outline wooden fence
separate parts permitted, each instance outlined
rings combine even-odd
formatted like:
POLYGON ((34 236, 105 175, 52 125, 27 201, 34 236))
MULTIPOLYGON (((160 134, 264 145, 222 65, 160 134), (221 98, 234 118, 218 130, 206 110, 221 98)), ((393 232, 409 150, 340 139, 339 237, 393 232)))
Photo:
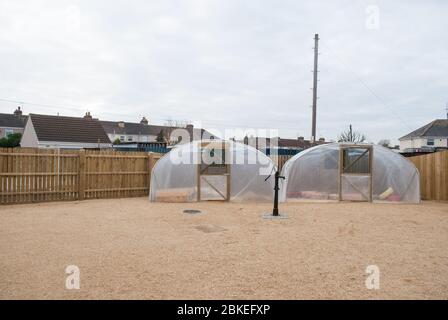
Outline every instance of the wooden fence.
POLYGON ((448 201, 448 150, 419 156, 407 158, 419 169, 420 174, 421 196, 423 200, 431 200, 448 201))
POLYGON ((270 155, 270 157, 278 167, 279 170, 281 171, 284 165, 293 155, 270 155))
POLYGON ((98 198, 114 198, 148 195, 151 170, 155 162, 161 156, 153 153, 133 152, 101 151, 67 150, 23 148, 0 148, 0 203, 4 204, 67 200, 78 200, 98 198))

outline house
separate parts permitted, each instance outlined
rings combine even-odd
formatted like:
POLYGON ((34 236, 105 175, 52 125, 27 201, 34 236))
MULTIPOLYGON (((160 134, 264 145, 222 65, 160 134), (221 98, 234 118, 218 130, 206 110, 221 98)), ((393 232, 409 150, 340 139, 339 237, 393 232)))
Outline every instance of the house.
POLYGON ((4 138, 11 134, 15 133, 19 133, 23 134, 24 127, 26 122, 27 116, 22 115, 22 111, 20 107, 18 107, 13 114, 0 113, 0 138, 4 138))
POLYGON ((303 150, 317 145, 324 144, 325 142, 325 138, 320 138, 318 141, 314 142, 309 141, 311 140, 306 140, 301 136, 296 139, 290 139, 278 138, 278 148, 285 149, 303 150))
POLYGON ((190 141, 204 139, 208 139, 214 137, 207 130, 194 128, 190 123, 185 128, 181 128, 172 126, 150 125, 147 119, 144 116, 139 123, 119 121, 100 121, 111 142, 118 140, 122 143, 132 143, 164 142, 172 145, 180 141, 176 134, 176 136, 171 136, 175 129, 185 129, 187 134, 190 136, 190 141), (159 140, 163 139, 163 141, 156 141, 159 140))
POLYGON ((121 121, 100 121, 100 122, 109 138, 111 142, 118 140, 122 143, 133 142, 147 142, 156 141, 157 136, 160 130, 148 125, 148 121, 144 116, 140 122, 140 123, 127 122, 121 121))
POLYGON ((267 154, 272 154, 274 149, 277 154, 282 155, 293 155, 308 148, 318 145, 326 143, 324 138, 320 138, 317 142, 311 142, 310 140, 306 140, 301 136, 296 139, 288 139, 277 137, 273 138, 251 137, 245 136, 242 143, 250 145, 263 152, 267 154))
POLYGON ((400 138, 399 137, 400 147, 400 152, 406 154, 427 153, 436 151, 442 149, 448 149, 448 119, 437 119, 414 131, 400 138))
POLYGON ((37 114, 29 114, 25 127, 21 142, 21 147, 56 148, 72 149, 105 148, 111 147, 111 143, 99 120, 88 117, 81 118, 77 117, 56 116, 37 114))

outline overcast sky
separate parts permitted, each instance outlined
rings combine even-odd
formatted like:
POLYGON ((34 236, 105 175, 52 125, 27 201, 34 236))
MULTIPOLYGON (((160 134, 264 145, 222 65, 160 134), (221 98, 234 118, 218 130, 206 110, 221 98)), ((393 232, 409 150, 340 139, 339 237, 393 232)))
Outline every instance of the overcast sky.
POLYGON ((88 110, 96 117, 107 120, 139 121, 143 114, 154 124, 162 124, 168 119, 187 120, 208 128, 246 128, 277 129, 282 137, 310 136, 312 91, 313 39, 315 32, 320 34, 318 105, 317 136, 333 140, 350 123, 374 142, 386 137, 396 142, 399 137, 437 118, 444 118, 448 94, 448 1, 372 1, 221 0, 149 1, 15 1, 0 0, 0 100, 0 112, 11 113, 17 104, 6 100, 23 101, 24 113, 42 113, 81 116, 88 110))

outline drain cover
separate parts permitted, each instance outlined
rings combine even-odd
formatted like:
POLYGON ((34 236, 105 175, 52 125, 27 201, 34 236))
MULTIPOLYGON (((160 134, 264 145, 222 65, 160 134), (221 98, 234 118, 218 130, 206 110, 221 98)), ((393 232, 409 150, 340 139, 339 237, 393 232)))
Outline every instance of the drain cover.
POLYGON ((183 213, 193 214, 197 214, 202 212, 199 210, 189 209, 185 209, 187 210, 183 210, 183 213))

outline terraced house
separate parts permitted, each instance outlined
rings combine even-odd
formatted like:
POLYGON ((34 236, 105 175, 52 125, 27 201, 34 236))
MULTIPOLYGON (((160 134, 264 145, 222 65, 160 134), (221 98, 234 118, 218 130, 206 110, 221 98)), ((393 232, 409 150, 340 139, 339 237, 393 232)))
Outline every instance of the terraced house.
MULTIPOLYGON (((150 125, 148 120, 144 117, 137 123, 133 122, 117 121, 100 121, 111 142, 120 141, 120 143, 134 143, 157 142, 164 142, 168 144, 174 144, 179 142, 177 135, 173 134, 174 130, 179 129, 179 127, 172 126, 150 125)), ((191 124, 187 124, 185 128, 190 136, 190 141, 202 139, 209 139, 213 137, 211 133, 203 129, 196 128, 191 124)))
POLYGON ((18 107, 13 114, 0 113, 0 138, 4 138, 11 134, 16 133, 23 133, 27 118, 28 116, 22 115, 22 111, 20 107, 18 107))

